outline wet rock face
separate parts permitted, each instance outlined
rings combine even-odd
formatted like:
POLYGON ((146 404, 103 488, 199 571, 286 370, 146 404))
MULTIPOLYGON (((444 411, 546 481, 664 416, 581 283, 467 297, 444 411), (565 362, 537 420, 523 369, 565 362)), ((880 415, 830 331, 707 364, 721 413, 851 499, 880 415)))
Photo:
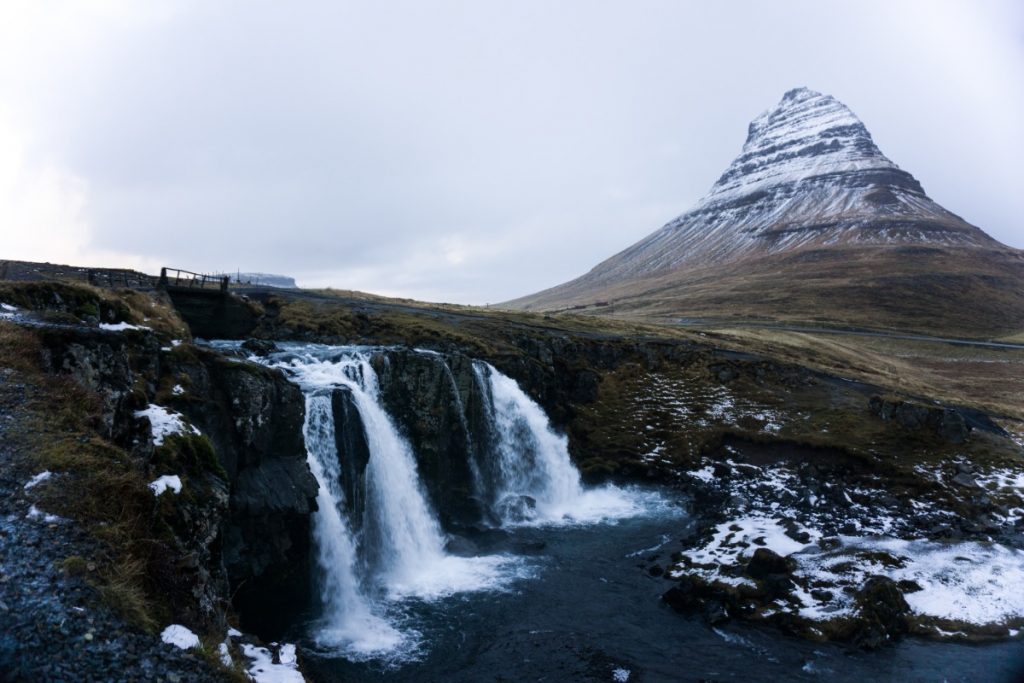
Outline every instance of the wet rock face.
POLYGON ((389 350, 386 355, 376 355, 372 361, 378 376, 382 401, 389 413, 412 445, 421 479, 443 525, 458 524, 474 524, 480 520, 480 510, 474 498, 474 480, 467 454, 471 452, 472 435, 469 423, 473 410, 466 407, 479 401, 471 360, 461 354, 435 355, 406 350, 389 350))
POLYGON ((167 569, 158 579, 168 592, 186 598, 175 601, 176 620, 212 630, 222 630, 227 627, 225 616, 229 608, 229 583, 222 559, 223 522, 229 508, 228 482, 209 472, 196 472, 188 476, 188 487, 184 499, 168 495, 157 501, 162 516, 174 531, 173 550, 163 561, 155 564, 167 569))
POLYGON ((178 474, 187 482, 182 493, 159 496, 153 500, 153 525, 160 532, 149 548, 147 572, 172 607, 174 618, 202 629, 223 630, 228 606, 228 582, 221 555, 224 522, 228 509, 228 485, 206 439, 193 434, 167 436, 161 445, 154 445, 148 420, 136 418, 135 411, 145 407, 155 393, 161 369, 159 343, 155 335, 148 331, 114 332, 71 326, 40 329, 44 369, 53 374, 66 376, 97 398, 100 419, 96 427, 99 435, 128 451, 142 475, 178 474))
POLYGON ((175 377, 189 377, 190 391, 172 403, 210 438, 229 479, 231 494, 224 532, 223 559, 234 592, 234 605, 241 615, 256 631, 271 631, 282 615, 300 609, 308 598, 310 515, 315 509, 316 482, 308 468, 302 430, 304 419, 304 399, 300 390, 278 372, 250 364, 230 361, 211 353, 201 353, 195 361, 175 364, 170 370, 175 377))
POLYGON ((336 447, 338 451, 341 470, 341 485, 353 530, 356 533, 362 526, 362 513, 365 509, 366 495, 365 474, 370 455, 363 422, 356 406, 350 389, 343 387, 334 390, 332 397, 332 410, 334 418, 336 447))

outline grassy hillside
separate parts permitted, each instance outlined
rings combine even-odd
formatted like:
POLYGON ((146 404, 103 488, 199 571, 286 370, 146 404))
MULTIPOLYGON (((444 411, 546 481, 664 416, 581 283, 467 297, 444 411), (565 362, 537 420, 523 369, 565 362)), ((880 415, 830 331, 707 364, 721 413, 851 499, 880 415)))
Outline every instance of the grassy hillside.
POLYGON ((544 311, 571 309, 599 316, 663 323, 685 318, 768 320, 802 323, 840 325, 971 338, 993 338, 1024 332, 1024 255, 1020 251, 929 247, 849 247, 808 250, 702 268, 685 268, 594 289, 583 279, 507 303, 514 309, 544 311))

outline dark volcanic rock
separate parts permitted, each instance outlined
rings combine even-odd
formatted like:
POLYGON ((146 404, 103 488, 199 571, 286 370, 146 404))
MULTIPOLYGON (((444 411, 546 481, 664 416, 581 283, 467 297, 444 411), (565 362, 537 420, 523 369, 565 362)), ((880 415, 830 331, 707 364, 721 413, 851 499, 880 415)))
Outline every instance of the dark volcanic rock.
POLYGON ((341 474, 341 485, 350 517, 350 523, 355 533, 362 527, 362 513, 365 507, 366 490, 365 483, 365 473, 370 455, 363 422, 350 389, 343 387, 334 390, 332 394, 332 409, 334 418, 336 447, 338 451, 341 474))
POLYGON ((158 371, 159 344, 155 336, 147 332, 132 331, 128 333, 102 331, 84 327, 54 327, 40 329, 39 333, 43 346, 43 366, 48 372, 69 376, 100 399, 101 417, 100 433, 114 442, 127 447, 149 440, 140 436, 140 426, 145 432, 145 426, 133 419, 134 411, 143 408, 146 403, 145 393, 135 391, 137 377, 155 378, 158 371))
POLYGON ((173 375, 189 377, 190 391, 174 403, 212 442, 232 488, 224 538, 223 559, 235 593, 234 603, 246 623, 255 630, 267 632, 283 615, 302 607, 309 594, 309 559, 310 513, 315 510, 316 482, 308 468, 302 432, 305 400, 300 390, 279 372, 248 363, 231 361, 209 352, 197 351, 192 359, 170 363, 173 375))
POLYGON ((271 341, 251 338, 244 341, 240 347, 259 356, 266 356, 278 350, 276 344, 271 341))
POLYGON ((421 479, 443 525, 454 523, 472 524, 479 521, 481 511, 473 496, 473 476, 467 453, 471 453, 471 440, 464 407, 469 399, 469 394, 477 391, 470 359, 458 354, 447 356, 400 349, 373 356, 373 362, 379 379, 382 403, 413 446, 421 479))
POLYGON ((946 408, 926 405, 898 399, 891 399, 875 396, 869 400, 869 407, 872 413, 883 420, 896 422, 908 430, 931 433, 945 441, 956 444, 964 443, 968 438, 972 428, 961 411, 954 408, 946 408))
POLYGON ((909 619, 910 609, 899 587, 893 580, 883 576, 871 576, 856 594, 857 611, 855 628, 852 639, 856 644, 867 649, 875 649, 903 636, 909 632, 909 619))
POLYGON ((746 565, 745 571, 748 576, 757 579, 764 579, 773 575, 791 575, 796 568, 796 564, 792 559, 783 557, 767 548, 758 548, 746 565))
POLYGON ((187 322, 194 336, 206 339, 243 339, 249 336, 257 326, 259 319, 258 311, 246 301, 236 295, 215 290, 171 288, 168 293, 181 317, 187 322))

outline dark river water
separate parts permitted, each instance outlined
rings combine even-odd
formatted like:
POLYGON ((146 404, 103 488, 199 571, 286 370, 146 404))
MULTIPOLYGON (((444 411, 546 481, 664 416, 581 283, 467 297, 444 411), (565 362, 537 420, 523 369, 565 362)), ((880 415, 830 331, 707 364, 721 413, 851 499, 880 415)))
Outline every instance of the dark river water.
POLYGON ((780 681, 985 681, 1013 683, 1024 681, 1024 643, 1019 641, 977 646, 908 640, 889 648, 868 653, 794 639, 769 628, 734 623, 712 629, 696 617, 679 616, 659 600, 671 582, 648 575, 640 564, 658 554, 661 565, 678 548, 688 520, 679 513, 661 513, 650 516, 582 527, 522 528, 473 538, 483 552, 514 552, 525 555, 534 577, 516 580, 503 591, 455 595, 435 602, 403 604, 405 626, 421 633, 421 647, 411 658, 353 662, 316 652, 313 643, 304 642, 309 672, 321 681, 780 681))

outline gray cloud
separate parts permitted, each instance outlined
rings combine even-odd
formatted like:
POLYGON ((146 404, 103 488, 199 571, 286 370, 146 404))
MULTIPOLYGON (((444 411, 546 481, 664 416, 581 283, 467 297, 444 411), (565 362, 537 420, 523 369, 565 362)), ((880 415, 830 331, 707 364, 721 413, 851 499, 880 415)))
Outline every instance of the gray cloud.
POLYGON ((522 295, 570 279, 684 211, 707 190, 743 144, 747 123, 794 85, 805 85, 836 95, 861 116, 885 154, 918 177, 935 200, 1007 243, 1024 247, 1022 174, 1024 103, 1022 10, 1016 2, 920 3, 604 3, 468 2, 308 3, 300 7, 266 3, 197 3, 177 7, 148 22, 104 17, 91 24, 81 50, 56 44, 32 85, 3 88, 33 123, 33 153, 85 181, 84 209, 92 246, 187 268, 280 271, 296 276, 303 285, 331 285, 428 299, 481 303, 522 295))

